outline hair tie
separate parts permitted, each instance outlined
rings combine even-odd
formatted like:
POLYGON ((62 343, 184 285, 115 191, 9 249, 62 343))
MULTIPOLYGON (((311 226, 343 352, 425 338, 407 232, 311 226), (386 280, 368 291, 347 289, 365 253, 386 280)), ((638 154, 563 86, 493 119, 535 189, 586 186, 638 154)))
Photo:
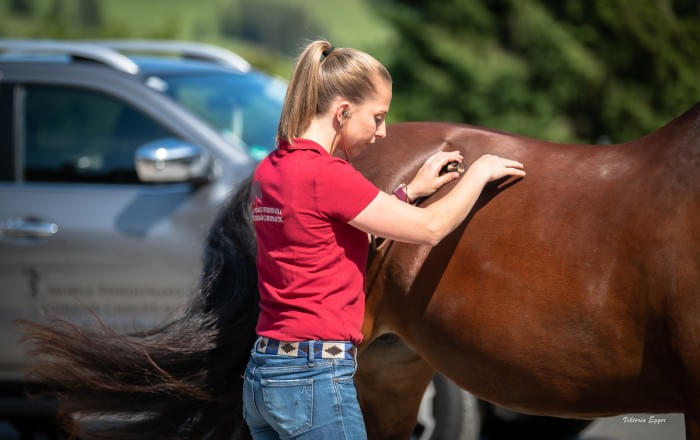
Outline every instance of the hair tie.
POLYGON ((322 61, 326 58, 332 53, 335 48, 332 46, 330 46, 330 47, 322 52, 322 56, 321 61, 322 61))

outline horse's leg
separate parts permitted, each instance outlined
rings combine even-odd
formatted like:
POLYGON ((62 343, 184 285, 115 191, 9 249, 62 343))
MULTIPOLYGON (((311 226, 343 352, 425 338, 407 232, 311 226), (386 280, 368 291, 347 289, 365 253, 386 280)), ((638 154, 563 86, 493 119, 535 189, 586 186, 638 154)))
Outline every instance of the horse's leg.
POLYGON ((684 385, 686 396, 686 408, 684 412, 686 437, 686 440, 700 440, 700 374, 696 375, 689 375, 689 376, 684 385))
POLYGON ((686 379, 683 385, 685 393, 686 407, 684 414, 685 422, 686 440, 700 440, 700 369, 697 369, 686 375, 686 379))
POLYGON ((688 413, 685 413, 685 422, 686 440, 700 440, 700 415, 692 415, 688 413))
MULTIPOLYGON (((688 267, 698 267, 696 262, 694 265, 685 265, 683 278, 674 282, 675 290, 667 297, 669 338, 668 345, 672 347, 675 355, 679 361, 679 375, 682 379, 680 385, 683 394, 686 440, 700 440, 700 321, 696 318, 700 312, 700 296, 697 291, 697 287, 700 283, 700 269, 693 273, 688 267)), ((688 242, 684 248, 680 245, 676 246, 676 252, 681 255, 685 254, 685 258, 677 258, 681 262, 692 261, 696 253, 697 245, 693 242, 688 242)), ((685 243, 681 240, 676 240, 677 243, 685 243)), ((698 214, 694 213, 693 218, 698 214)))
POLYGON ((433 369, 404 342, 398 336, 387 334, 376 339, 363 348, 358 358, 358 369, 355 380, 369 439, 409 439, 416 424, 417 416, 422 396, 434 373, 433 369))

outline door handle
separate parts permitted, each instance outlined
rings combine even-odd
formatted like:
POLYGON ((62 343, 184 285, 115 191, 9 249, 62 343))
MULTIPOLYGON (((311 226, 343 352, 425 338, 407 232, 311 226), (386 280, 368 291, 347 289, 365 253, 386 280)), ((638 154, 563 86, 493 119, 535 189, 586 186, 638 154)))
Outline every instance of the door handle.
POLYGON ((51 222, 46 222, 35 219, 10 219, 1 224, 0 225, 0 236, 4 237, 19 238, 47 238, 52 236, 58 232, 58 224, 51 222))

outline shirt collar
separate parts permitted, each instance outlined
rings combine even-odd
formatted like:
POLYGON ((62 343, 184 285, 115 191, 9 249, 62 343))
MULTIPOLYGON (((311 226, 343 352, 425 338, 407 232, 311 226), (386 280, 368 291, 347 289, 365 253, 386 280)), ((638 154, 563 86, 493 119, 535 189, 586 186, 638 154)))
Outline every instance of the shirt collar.
POLYGON ((294 146, 285 140, 280 140, 277 148, 281 150, 291 151, 298 150, 310 150, 315 151, 323 155, 330 155, 321 145, 314 141, 309 139, 301 138, 295 138, 294 141, 294 146))

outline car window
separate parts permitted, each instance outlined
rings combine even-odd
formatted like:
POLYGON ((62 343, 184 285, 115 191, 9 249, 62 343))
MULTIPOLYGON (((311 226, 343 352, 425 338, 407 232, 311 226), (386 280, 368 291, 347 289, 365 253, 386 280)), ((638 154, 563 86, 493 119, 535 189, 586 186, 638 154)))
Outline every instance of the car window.
POLYGON ((253 158, 260 160, 275 148, 275 136, 285 93, 285 85, 280 81, 257 74, 202 74, 180 75, 164 75, 160 78, 165 81, 164 92, 186 108, 210 124, 226 139, 243 141, 253 158))
POLYGON ((8 84, 1 84, 0 87, 0 181, 9 181, 14 179, 13 173, 14 157, 14 149, 12 143, 12 128, 13 120, 11 111, 12 107, 12 86, 8 84))
POLYGON ((24 108, 24 143, 25 181, 63 182, 138 183, 134 163, 134 151, 143 144, 167 137, 177 137, 149 117, 127 103, 105 94, 80 88, 41 86, 26 86, 24 108))

